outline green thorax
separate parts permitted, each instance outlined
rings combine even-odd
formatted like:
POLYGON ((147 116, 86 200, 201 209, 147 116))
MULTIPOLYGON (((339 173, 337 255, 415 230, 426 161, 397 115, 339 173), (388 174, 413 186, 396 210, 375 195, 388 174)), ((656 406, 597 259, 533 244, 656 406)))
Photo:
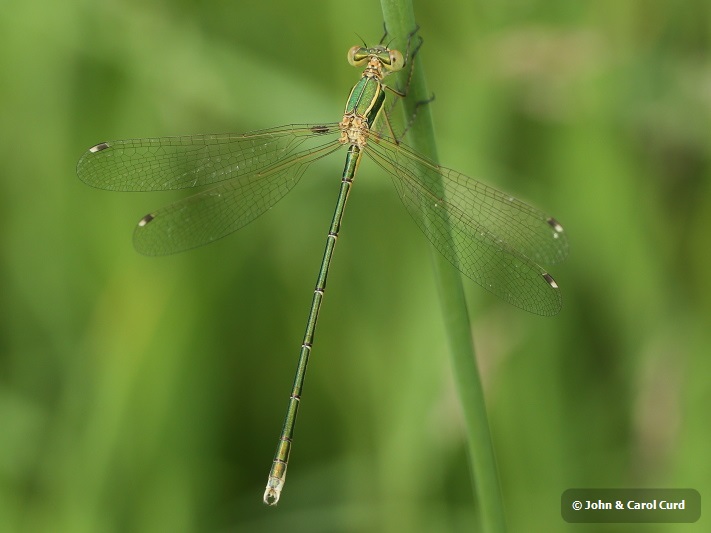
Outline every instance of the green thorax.
POLYGON ((385 100, 385 92, 383 86, 377 78, 364 76, 359 81, 353 88, 349 96, 344 114, 354 114, 365 118, 371 128, 373 123, 385 100))

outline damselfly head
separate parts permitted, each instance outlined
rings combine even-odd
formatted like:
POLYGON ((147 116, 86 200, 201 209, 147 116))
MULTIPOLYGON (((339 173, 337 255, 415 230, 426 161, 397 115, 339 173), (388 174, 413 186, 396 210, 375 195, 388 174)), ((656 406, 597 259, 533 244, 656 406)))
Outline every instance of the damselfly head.
POLYGON ((374 68, 373 62, 375 62, 388 73, 398 71, 404 67, 404 58, 401 52, 397 50, 391 50, 383 45, 379 45, 372 47, 354 46, 348 52, 348 61, 351 65, 360 67, 368 64, 374 68))

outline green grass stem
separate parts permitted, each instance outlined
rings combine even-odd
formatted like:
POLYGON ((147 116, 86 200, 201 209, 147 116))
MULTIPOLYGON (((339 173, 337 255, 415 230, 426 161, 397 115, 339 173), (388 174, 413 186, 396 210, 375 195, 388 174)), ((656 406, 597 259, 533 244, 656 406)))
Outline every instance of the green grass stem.
MULTIPOLYGON (((467 308, 460 275, 450 263, 431 247, 435 275, 455 381, 464 419, 473 488, 479 506, 482 526, 486 532, 505 532, 504 511, 495 458, 489 428, 484 397, 476 361, 467 308)), ((436 161, 437 153, 429 104, 415 109, 417 102, 425 101, 431 96, 427 89, 421 56, 416 55, 413 75, 404 104, 407 116, 411 116, 417 111, 417 119, 408 131, 406 142, 420 153, 436 161)), ((393 39, 392 46, 404 52, 407 47, 407 36, 417 27, 411 0, 380 0, 389 39, 393 39)))

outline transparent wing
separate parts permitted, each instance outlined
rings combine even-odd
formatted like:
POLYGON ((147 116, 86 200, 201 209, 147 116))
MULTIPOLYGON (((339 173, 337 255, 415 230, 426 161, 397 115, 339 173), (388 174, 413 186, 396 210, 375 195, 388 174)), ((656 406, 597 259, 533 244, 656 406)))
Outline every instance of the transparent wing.
POLYGON ((251 174, 293 154, 304 141, 316 137, 339 134, 338 124, 291 125, 243 134, 223 134, 120 140, 101 143, 91 148, 82 156, 77 165, 77 176, 87 184, 102 189, 121 191, 156 191, 189 188, 212 184, 225 180, 251 174))
POLYGON ((418 155, 405 145, 394 143, 389 137, 371 135, 365 151, 375 162, 389 173, 404 205, 417 224, 441 254, 465 275, 499 297, 518 307, 537 314, 554 315, 561 309, 561 297, 556 282, 538 263, 553 263, 563 260, 567 254, 568 246, 562 226, 555 220, 534 208, 499 191, 450 169, 444 168, 418 155))
POLYGON ((148 255, 164 255, 182 251, 215 241, 237 230, 252 221, 274 205, 295 186, 309 165, 314 161, 342 147, 341 143, 336 139, 316 147, 302 150, 265 168, 217 185, 145 216, 139 223, 134 232, 134 245, 139 252, 148 255))

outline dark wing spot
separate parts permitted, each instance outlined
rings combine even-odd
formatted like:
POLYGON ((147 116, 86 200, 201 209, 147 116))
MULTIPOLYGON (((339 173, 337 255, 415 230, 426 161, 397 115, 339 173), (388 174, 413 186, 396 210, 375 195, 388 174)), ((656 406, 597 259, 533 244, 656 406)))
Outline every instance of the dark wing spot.
POLYGON ((557 284, 551 275, 547 273, 543 273, 542 276, 547 283, 554 289, 558 289, 558 285, 557 284))
POLYGON ((103 142, 94 146, 89 149, 89 152, 94 153, 101 151, 105 149, 109 148, 109 144, 105 142, 103 142))
POLYGON ((139 227, 143 227, 145 226, 155 218, 153 214, 148 214, 141 219, 138 224, 139 227))
POLYGON ((561 224, 558 221, 551 217, 549 217, 546 221, 554 230, 557 233, 561 233, 563 232, 563 228, 561 224))
POLYGON ((311 127, 311 131, 316 134, 324 134, 329 133, 330 129, 326 126, 317 125, 319 126, 313 126, 311 127))

